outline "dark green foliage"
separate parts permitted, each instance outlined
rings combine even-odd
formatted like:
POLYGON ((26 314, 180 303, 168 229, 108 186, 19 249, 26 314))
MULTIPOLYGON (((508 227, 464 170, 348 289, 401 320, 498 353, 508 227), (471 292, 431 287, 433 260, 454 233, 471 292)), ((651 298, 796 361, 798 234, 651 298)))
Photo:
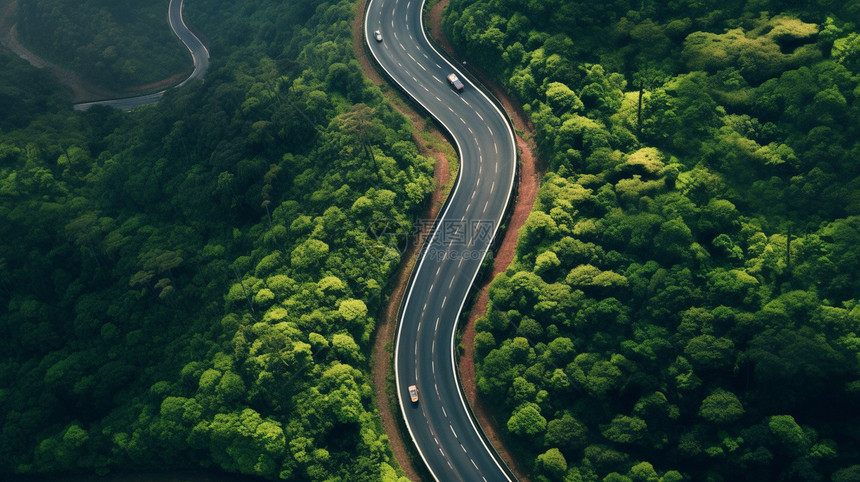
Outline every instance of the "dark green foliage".
POLYGON ((857 473, 856 403, 860 376, 858 251, 860 172, 858 165, 857 33, 858 3, 762 1, 578 2, 452 1, 443 24, 457 45, 521 100, 535 125, 535 142, 551 170, 544 178, 534 210, 520 232, 515 264, 491 284, 489 312, 476 324, 477 386, 482 395, 506 402, 496 406, 513 443, 538 480, 848 480, 857 473))
POLYGON ((386 282, 400 259, 395 245, 369 236, 367 227, 380 219, 408 226, 432 186, 432 163, 411 147, 411 127, 357 71, 349 35, 354 7, 350 2, 263 2, 247 5, 208 1, 194 7, 224 14, 199 19, 219 53, 205 82, 169 93, 159 105, 128 113, 98 107, 81 114, 59 104, 50 82, 19 83, 39 76, 16 64, 2 76, 29 108, 2 125, 0 136, 0 392, 0 471, 4 474, 177 467, 210 467, 275 479, 314 480, 396 480, 398 475, 372 399, 367 352, 386 282), (266 45, 233 29, 259 29, 266 45), (279 34, 267 23, 276 20, 279 34))
MULTIPOLYGON (((24 127, 41 112, 58 109, 60 105, 66 101, 65 95, 48 72, 32 69, 27 62, 16 57, 9 51, 2 49, 0 53, 0 63, 4 67, 0 71, 0 112, 4 112, 0 119, 0 132, 7 132, 14 129, 24 127)), ((12 147, 6 147, 0 151, 0 166, 13 156, 12 147)))
POLYGON ((22 41, 38 54, 64 67, 72 69, 91 82, 117 90, 163 80, 177 74, 192 71, 191 58, 184 46, 172 33, 166 19, 167 1, 145 1, 139 2, 94 0, 74 2, 54 0, 19 1, 18 26, 22 41))

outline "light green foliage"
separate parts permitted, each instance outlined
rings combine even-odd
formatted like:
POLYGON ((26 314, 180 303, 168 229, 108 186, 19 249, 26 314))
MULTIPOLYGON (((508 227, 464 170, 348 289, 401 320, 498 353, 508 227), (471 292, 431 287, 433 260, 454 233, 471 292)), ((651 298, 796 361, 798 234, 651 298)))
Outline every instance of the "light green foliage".
POLYGON ((536 248, 543 243, 554 237, 557 231, 557 226, 554 220, 549 216, 541 212, 532 212, 520 231, 518 244, 531 249, 536 248))
POLYGON ((732 358, 734 346, 732 341, 725 338, 704 334, 691 339, 684 349, 684 353, 688 356, 693 365, 701 368, 710 369, 722 367, 732 362, 732 358))
POLYGON ((617 443, 628 444, 637 442, 643 439, 647 431, 647 423, 638 417, 633 417, 618 415, 613 419, 611 423, 601 429, 601 434, 608 439, 617 443))
POLYGON ((319 266, 328 255, 329 251, 329 245, 322 241, 317 239, 308 239, 294 249, 291 254, 291 264, 294 270, 300 273, 304 273, 319 266))
POLYGON ((627 474, 634 482, 658 482, 660 479, 652 464, 648 462, 640 462, 633 466, 627 474))
POLYGON ((718 389, 703 400, 699 409, 699 415, 709 421, 719 424, 730 423, 738 420, 744 413, 743 405, 733 393, 718 389))
POLYGON ((572 371, 572 379, 579 384, 591 395, 598 398, 606 398, 613 391, 618 388, 623 376, 623 372, 618 366, 619 360, 623 360, 623 357, 615 359, 611 361, 599 360, 597 356, 592 354, 580 354, 575 358, 573 367, 569 367, 568 370, 572 371))
POLYGON ((789 415, 776 415, 770 417, 768 421, 768 427, 770 431, 777 439, 784 449, 794 454, 799 454, 804 452, 809 446, 809 441, 807 435, 802 428, 798 425, 793 417, 789 415))
POLYGON ((750 81, 757 81, 771 77, 798 60, 808 60, 810 56, 816 55, 817 51, 804 48, 788 53, 782 53, 781 45, 787 44, 808 38, 817 33, 817 25, 804 23, 793 17, 776 17, 769 20, 762 20, 756 30, 746 32, 740 28, 733 29, 721 34, 698 32, 689 35, 684 42, 683 57, 691 70, 706 70, 714 72, 730 66, 738 66, 741 73, 750 81))
POLYGON ((537 256, 535 263, 535 273, 547 275, 552 273, 557 268, 560 266, 560 261, 555 253, 551 251, 546 251, 537 256))
POLYGON ((712 271, 709 277, 708 283, 715 300, 720 300, 720 303, 730 305, 753 305, 757 304, 759 294, 758 289, 760 283, 758 279, 741 270, 737 269, 725 270, 720 269, 712 271))
POLYGON ((552 82, 547 86, 546 93, 546 102, 552 108, 553 112, 557 112, 559 116, 566 113, 582 111, 584 105, 575 92, 574 92, 566 85, 560 82, 552 82))
POLYGON ((228 371, 222 377, 215 390, 218 398, 221 403, 225 405, 235 402, 241 401, 244 396, 246 391, 244 383, 241 377, 232 372, 228 371))
POLYGON ((360 351, 360 347, 358 345, 350 335, 338 333, 332 336, 331 346, 334 352, 339 358, 348 362, 360 362, 364 358, 360 351))
POLYGON ((249 408, 237 412, 217 414, 207 429, 211 451, 220 465, 226 469, 270 477, 276 473, 278 465, 277 461, 282 455, 285 449, 285 437, 282 428, 276 423, 261 418, 260 414, 249 408))
POLYGON ((507 423, 507 428, 511 433, 522 436, 533 436, 541 433, 546 429, 547 423, 546 419, 541 415, 539 406, 533 403, 524 403, 515 410, 507 423))
POLYGON ((642 148, 627 156, 624 166, 628 168, 640 170, 644 174, 649 174, 653 175, 658 173, 664 168, 663 155, 656 148, 650 147, 642 148))
POLYGON ((341 301, 338 311, 346 321, 355 321, 367 315, 368 308, 363 301, 355 299, 349 299, 341 301))
POLYGON ((89 439, 88 433, 78 425, 74 424, 69 426, 63 435, 63 442, 75 448, 79 448, 86 443, 89 439))
POLYGON ((398 476, 397 472, 390 465, 386 463, 382 463, 380 466, 380 473, 381 481, 386 482, 408 482, 409 479, 404 476, 398 476))
POLYGON ((831 55, 841 63, 855 73, 860 65, 860 35, 851 32, 848 36, 836 39, 833 43, 831 55))
POLYGON ((538 455, 536 462, 536 468, 539 472, 544 474, 548 477, 555 478, 561 477, 567 470, 568 465, 562 453, 557 448, 551 448, 542 454, 538 455))
POLYGON ((550 420, 547 425, 547 431, 545 441, 546 445, 559 447, 563 449, 575 448, 584 445, 587 439, 587 427, 570 415, 570 413, 565 412, 561 418, 550 420))
POLYGON ((275 298, 274 293, 266 287, 258 291, 254 298, 255 303, 262 306, 266 306, 270 304, 275 298))
POLYGON ((623 287, 627 285, 627 279, 622 275, 609 271, 602 271, 597 267, 590 265, 581 265, 571 270, 567 276, 566 281, 570 286, 581 288, 590 286, 603 287, 623 287))
POLYGON ((220 379, 222 374, 217 370, 209 368, 200 376, 199 385, 200 390, 205 391, 212 391, 220 379))

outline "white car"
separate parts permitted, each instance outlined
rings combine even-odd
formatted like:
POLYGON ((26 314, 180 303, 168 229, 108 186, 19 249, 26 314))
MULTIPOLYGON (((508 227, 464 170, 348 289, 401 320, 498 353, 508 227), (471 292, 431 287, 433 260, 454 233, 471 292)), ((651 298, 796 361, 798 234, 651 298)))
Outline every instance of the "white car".
POLYGON ((374 31, 374 37, 377 42, 382 42, 383 39, 380 31, 379 30, 375 30, 377 31, 374 31))
POLYGON ((449 84, 458 92, 463 92, 464 85, 458 78, 455 73, 450 73, 447 77, 449 84))

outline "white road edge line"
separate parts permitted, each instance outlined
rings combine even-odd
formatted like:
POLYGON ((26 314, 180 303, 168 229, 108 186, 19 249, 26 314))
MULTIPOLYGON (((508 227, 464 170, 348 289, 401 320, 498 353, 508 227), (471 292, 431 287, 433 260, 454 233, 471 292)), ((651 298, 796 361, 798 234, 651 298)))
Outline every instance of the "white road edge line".
MULTIPOLYGON (((451 345, 450 353, 452 364, 452 375, 456 378, 455 347, 457 325, 455 324, 452 331, 450 339, 451 345)), ((483 446, 506 479, 510 481, 506 471, 502 467, 494 452, 489 448, 483 438, 484 437, 480 437, 483 446)), ((399 377, 397 375, 397 363, 395 362, 395 380, 397 388, 398 399, 401 410, 405 415, 405 410, 401 389, 399 377)), ((398 342, 402 332, 403 323, 402 319, 398 326, 395 344, 395 361, 396 361, 400 345, 398 342)), ((458 175, 454 188, 449 196, 449 200, 455 198, 459 190, 461 184, 462 176, 458 175)), ((476 89, 480 95, 482 95, 498 114, 504 119, 504 115, 498 107, 481 91, 476 89)), ((513 149, 514 161, 516 160, 516 142, 512 131, 508 128, 508 136, 513 149)), ((508 193, 505 205, 509 203, 512 192, 515 170, 511 172, 510 181, 511 186, 508 190, 508 193)), ((423 453, 418 449, 420 455, 434 478, 438 481, 438 477, 433 471, 432 467, 428 463, 423 453)), ((404 306, 408 306, 409 301, 413 293, 414 288, 414 284, 410 283, 404 306)), ((458 395, 464 409, 468 414, 468 410, 462 390, 459 386, 458 395)), ((406 425, 414 444, 418 447, 415 443, 415 436, 409 423, 408 418, 404 417, 406 425)), ((494 225, 493 234, 494 238, 496 234, 504 213, 502 212, 494 225)), ((451 205, 450 201, 443 210, 438 219, 443 220, 447 214, 451 205)), ((364 25, 365 36, 371 30, 368 28, 369 16, 365 14, 364 25)), ((439 232, 439 225, 442 223, 437 223, 436 228, 428 241, 430 244, 439 232)), ((416 273, 420 271, 426 256, 422 256, 416 269, 416 273)), ((421 0, 420 24, 423 24, 423 6, 426 0, 421 0)), ((469 416, 469 421, 476 433, 480 433, 473 419, 469 416)), ((454 140, 461 155, 463 151, 458 139, 455 136, 454 140)), ((470 284, 474 284, 475 279, 478 273, 477 268, 473 273, 470 284)), ((458 317, 462 310, 466 300, 464 297, 458 310, 458 317)), ((379 65, 382 65, 372 47, 370 50, 379 65)), ((374 0, 368 0, 366 11, 370 11, 374 0)), ((485 257, 490 246, 487 246, 482 254, 485 257)), ((425 33, 422 28, 422 34, 425 40, 429 44, 425 33)), ((449 66, 456 72, 462 74, 453 66, 449 66)), ((498 155, 498 148, 494 141, 496 152, 498 155)), ((393 78, 393 74, 389 73, 389 77, 393 78)), ((448 465, 453 469, 449 460, 448 465)), ((509 122, 505 120, 506 125, 509 122)), ((417 102, 422 103, 416 99, 417 102)))

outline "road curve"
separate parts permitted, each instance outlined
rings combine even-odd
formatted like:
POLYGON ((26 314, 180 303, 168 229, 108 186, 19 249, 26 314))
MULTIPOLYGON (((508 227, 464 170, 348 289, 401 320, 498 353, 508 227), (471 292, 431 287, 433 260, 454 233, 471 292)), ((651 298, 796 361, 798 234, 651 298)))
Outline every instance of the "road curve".
POLYGON ((369 0, 366 10, 364 36, 372 56, 395 84, 409 95, 445 127, 456 144, 461 161, 457 182, 422 251, 422 255, 413 273, 401 311, 395 343, 395 375, 399 405, 412 440, 433 477, 442 481, 497 481, 512 480, 506 468, 482 436, 478 426, 471 416, 459 383, 455 356, 457 323, 471 287, 499 227, 513 189, 516 171, 516 151, 513 131, 506 117, 492 101, 432 47, 423 30, 423 0, 369 0), (449 86, 445 76, 454 71, 465 84, 464 92, 458 93, 449 86), (414 384, 419 389, 419 403, 410 402, 408 387, 414 384), (373 33, 378 30, 383 40, 377 41, 373 33))
MULTIPOLYGON (((184 21, 182 14, 184 0, 170 0, 168 11, 168 22, 173 33, 181 40, 192 56, 194 68, 191 75, 175 87, 180 87, 193 80, 203 78, 209 66, 209 51, 194 33, 190 31, 184 21)), ((85 110, 94 105, 104 105, 125 110, 139 106, 157 103, 162 98, 167 89, 155 93, 132 97, 81 103, 74 105, 76 110, 85 110)))

